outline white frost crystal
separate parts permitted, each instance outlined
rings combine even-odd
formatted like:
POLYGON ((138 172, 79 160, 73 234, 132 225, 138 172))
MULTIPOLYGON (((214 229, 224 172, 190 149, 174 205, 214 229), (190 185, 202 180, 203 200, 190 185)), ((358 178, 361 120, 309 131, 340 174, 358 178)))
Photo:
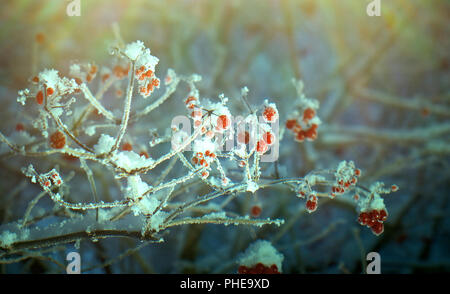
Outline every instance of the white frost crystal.
POLYGON ((108 135, 104 134, 102 134, 98 142, 94 147, 95 152, 100 154, 105 153, 110 151, 113 146, 115 142, 114 138, 108 135))

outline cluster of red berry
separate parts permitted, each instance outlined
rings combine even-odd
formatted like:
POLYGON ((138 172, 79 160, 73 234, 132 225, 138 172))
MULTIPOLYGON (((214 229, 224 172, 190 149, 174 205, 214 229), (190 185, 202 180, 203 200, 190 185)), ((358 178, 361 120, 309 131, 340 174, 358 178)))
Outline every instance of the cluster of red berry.
POLYGON ((355 186, 358 180, 358 178, 361 174, 361 170, 357 168, 353 170, 353 177, 347 181, 345 181, 342 179, 337 180, 336 185, 332 186, 330 194, 329 193, 330 198, 334 198, 336 195, 340 195, 346 192, 351 186, 355 186))

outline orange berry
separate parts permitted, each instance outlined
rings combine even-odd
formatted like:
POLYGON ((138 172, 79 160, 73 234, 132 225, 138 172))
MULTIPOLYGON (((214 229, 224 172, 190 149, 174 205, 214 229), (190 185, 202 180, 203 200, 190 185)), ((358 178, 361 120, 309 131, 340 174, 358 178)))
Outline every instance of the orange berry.
POLYGON ((18 131, 24 131, 25 129, 24 125, 21 123, 17 123, 15 128, 17 132, 18 131))
POLYGON ((268 147, 265 141, 263 140, 259 140, 257 143, 256 147, 256 151, 260 154, 264 154, 268 149, 268 147))
POLYGON ((316 139, 317 135, 317 133, 316 128, 314 128, 313 126, 305 132, 305 137, 311 140, 312 140, 316 139))
POLYGON ((95 75, 97 71, 97 66, 95 65, 94 64, 91 68, 89 73, 93 75, 95 75))
POLYGON ((267 132, 263 134, 263 139, 268 145, 272 145, 274 140, 274 136, 271 132, 267 132))
POLYGON ((263 112, 263 116, 265 120, 269 122, 273 122, 277 119, 278 115, 278 112, 272 107, 266 107, 263 112))
POLYGON ((194 110, 193 112, 192 110, 191 116, 192 118, 197 119, 201 119, 202 117, 202 111, 200 110, 194 110))
POLYGON ((147 86, 147 90, 148 92, 152 92, 154 89, 154 88, 153 84, 149 83, 147 86))
POLYGON ((127 142, 125 142, 122 146, 121 150, 126 151, 132 151, 132 149, 133 149, 131 144, 127 142))
POLYGON ((197 100, 198 99, 192 96, 190 96, 185 100, 185 104, 187 105, 191 103, 192 102, 197 100))
POLYGON ((317 208, 317 202, 312 200, 308 200, 306 203, 306 208, 310 213, 315 211, 317 208))
POLYGON ((54 93, 54 89, 50 87, 48 88, 47 88, 46 92, 47 96, 49 96, 53 94, 54 93))
POLYGON ((62 157, 64 160, 71 162, 78 160, 78 158, 69 154, 63 154, 62 157))
POLYGON ((102 82, 105 82, 108 78, 109 80, 110 75, 108 74, 104 74, 102 77, 102 82))
POLYGON ((36 96, 37 103, 41 105, 43 104, 44 99, 43 92, 41 91, 39 91, 36 96))
POLYGON ((58 131, 57 131, 51 135, 50 138, 50 146, 55 149, 61 149, 65 146, 66 142, 66 140, 65 136, 62 132, 58 131))
POLYGON ((123 70, 124 69, 120 66, 118 65, 113 68, 113 72, 116 77, 120 79, 124 77, 123 70))
POLYGON ((256 205, 251 208, 251 213, 253 217, 257 217, 261 214, 262 210, 262 208, 260 206, 256 205))
POLYGON ((294 127, 297 123, 298 122, 294 119, 290 120, 287 120, 286 123, 286 127, 287 129, 291 129, 294 128, 294 127))

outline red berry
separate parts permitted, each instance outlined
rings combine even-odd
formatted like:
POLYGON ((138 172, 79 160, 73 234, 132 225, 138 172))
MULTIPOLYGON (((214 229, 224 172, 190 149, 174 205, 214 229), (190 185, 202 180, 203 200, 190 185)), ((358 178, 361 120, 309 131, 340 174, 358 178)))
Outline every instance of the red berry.
POLYGON ((248 132, 247 131, 243 131, 243 132, 238 133, 237 140, 239 143, 244 144, 248 144, 250 140, 250 136, 248 132))
POLYGON ((158 87, 160 82, 159 79, 154 78, 152 81, 152 84, 154 87, 158 87))
POLYGON ((371 213, 371 218, 374 220, 378 220, 380 218, 380 214, 379 211, 375 210, 374 209, 371 213))
POLYGON ((258 273, 263 273, 264 269, 265 271, 265 267, 262 263, 258 263, 254 268, 257 274, 258 273))
POLYGON ((358 222, 362 225, 367 225, 370 219, 370 217, 368 213, 366 212, 361 212, 358 218, 358 222))
POLYGON ((260 154, 264 154, 268 149, 268 147, 265 141, 263 140, 259 140, 257 143, 256 147, 256 151, 260 154))
POLYGON ((193 101, 194 103, 197 99, 197 98, 193 96, 189 96, 185 101, 185 104, 188 106, 193 104, 193 101))
POLYGON ((295 140, 299 142, 303 142, 305 138, 305 132, 303 131, 299 131, 296 136, 295 139, 295 140))
POLYGON ((48 88, 47 88, 46 92, 47 96, 51 96, 54 92, 54 89, 50 87, 48 88))
POLYGON ((63 154, 62 157, 65 160, 71 162, 78 160, 78 158, 74 156, 67 154, 63 154))
POLYGON ((21 123, 17 123, 15 128, 17 132, 18 131, 24 131, 25 129, 24 125, 21 123))
POLYGON ((127 142, 123 144, 121 150, 126 151, 132 151, 132 149, 133 149, 131 144, 127 142))
POLYGON ((379 211, 379 216, 378 220, 383 221, 385 221, 386 220, 388 215, 386 211, 386 210, 383 209, 379 211))
POLYGON ((378 236, 378 235, 382 234, 384 230, 384 226, 383 223, 376 221, 371 227, 373 233, 378 236))
POLYGON ((267 132, 263 134, 263 139, 268 145, 272 145, 274 140, 274 136, 271 132, 267 132))
POLYGON ((251 208, 251 213, 253 217, 257 217, 261 214, 262 210, 262 208, 260 206, 256 205, 251 208))
POLYGON ((297 123, 298 122, 294 119, 290 120, 287 120, 286 123, 286 127, 287 129, 291 129, 294 128, 294 127, 297 123))
POLYGON ((263 114, 264 119, 269 122, 273 122, 278 118, 278 114, 277 110, 272 107, 269 106, 264 109, 263 114))
POLYGON ((306 203, 306 208, 310 213, 315 211, 317 208, 317 201, 309 200, 306 203))
POLYGON ((193 112, 192 110, 191 116, 192 118, 197 119, 201 119, 202 117, 202 111, 200 110, 194 110, 193 112))
POLYGON ((42 44, 44 43, 45 39, 45 35, 42 33, 37 33, 35 37, 37 43, 42 44))
POLYGON ((249 273, 249 269, 245 266, 239 266, 238 271, 239 274, 245 274, 249 273))
POLYGON ((227 116, 228 115, 220 115, 217 120, 217 128, 220 130, 225 130, 229 128, 231 123, 230 117, 229 119, 227 116))
POLYGON ((306 129, 305 136, 305 137, 311 140, 315 140, 317 136, 317 126, 318 125, 314 124, 307 130, 306 129))

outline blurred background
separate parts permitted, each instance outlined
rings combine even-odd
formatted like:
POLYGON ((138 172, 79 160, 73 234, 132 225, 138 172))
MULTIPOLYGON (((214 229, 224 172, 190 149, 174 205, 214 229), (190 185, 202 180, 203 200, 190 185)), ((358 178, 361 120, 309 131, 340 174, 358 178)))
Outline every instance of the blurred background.
MULTIPOLYGON (((450 272, 450 202, 450 156, 450 107, 449 64, 450 2, 445 0, 381 0, 381 16, 369 17, 366 13, 367 0, 232 0, 226 1, 176 0, 81 0, 81 16, 67 16, 66 7, 72 1, 54 0, 5 0, 0 5, 0 99, 2 103, 0 131, 9 136, 19 121, 18 112, 23 110, 16 101, 17 91, 27 87, 30 79, 42 69, 55 68, 66 74, 72 62, 93 62, 103 66, 111 63, 109 48, 115 39, 112 27, 116 22, 125 43, 142 40, 160 60, 156 75, 162 79, 170 67, 180 74, 198 73, 204 78, 198 86, 202 97, 215 97, 222 93, 233 99, 238 97, 243 85, 249 88, 249 103, 259 106, 267 96, 277 103, 282 123, 291 111, 296 95, 292 78, 304 80, 306 96, 318 99, 321 104, 318 115, 324 121, 315 142, 296 143, 287 133, 280 145, 280 158, 276 167, 283 176, 301 177, 311 170, 334 167, 342 160, 353 160, 363 171, 361 182, 369 184, 377 180, 399 185, 401 191, 386 196, 385 201, 389 214, 384 234, 378 237, 356 223, 356 208, 343 201, 324 201, 313 215, 304 212, 303 203, 288 189, 260 191, 256 196, 242 195, 233 206, 243 216, 255 202, 262 206, 262 217, 283 217, 287 221, 281 228, 265 227, 261 228, 209 225, 189 226, 172 231, 163 244, 152 244, 106 267, 91 269, 92 273, 231 273, 237 270, 236 258, 254 239, 268 239, 285 257, 283 273, 361 273, 366 263, 365 254, 372 251, 380 252, 383 273, 450 272)), ((15 190, 25 180, 19 170, 28 160, 0 157, 0 222, 5 223, 19 219, 37 190, 15 190)), ((83 242, 79 250, 90 268, 138 244, 130 240, 102 240, 95 243, 83 242)), ((16 273, 58 272, 52 261, 30 258, 14 264, 1 265, 1 272, 16 273)), ((161 107, 143 128, 165 127, 160 122, 168 113, 184 114, 181 99, 187 94, 183 91, 161 107)), ((69 246, 49 253, 55 259, 64 262, 65 253, 73 249, 69 246)), ((237 111, 244 109, 237 98, 232 104, 237 111)), ((51 201, 41 204, 51 208, 51 201)), ((273 165, 264 169, 269 174, 273 165)))

